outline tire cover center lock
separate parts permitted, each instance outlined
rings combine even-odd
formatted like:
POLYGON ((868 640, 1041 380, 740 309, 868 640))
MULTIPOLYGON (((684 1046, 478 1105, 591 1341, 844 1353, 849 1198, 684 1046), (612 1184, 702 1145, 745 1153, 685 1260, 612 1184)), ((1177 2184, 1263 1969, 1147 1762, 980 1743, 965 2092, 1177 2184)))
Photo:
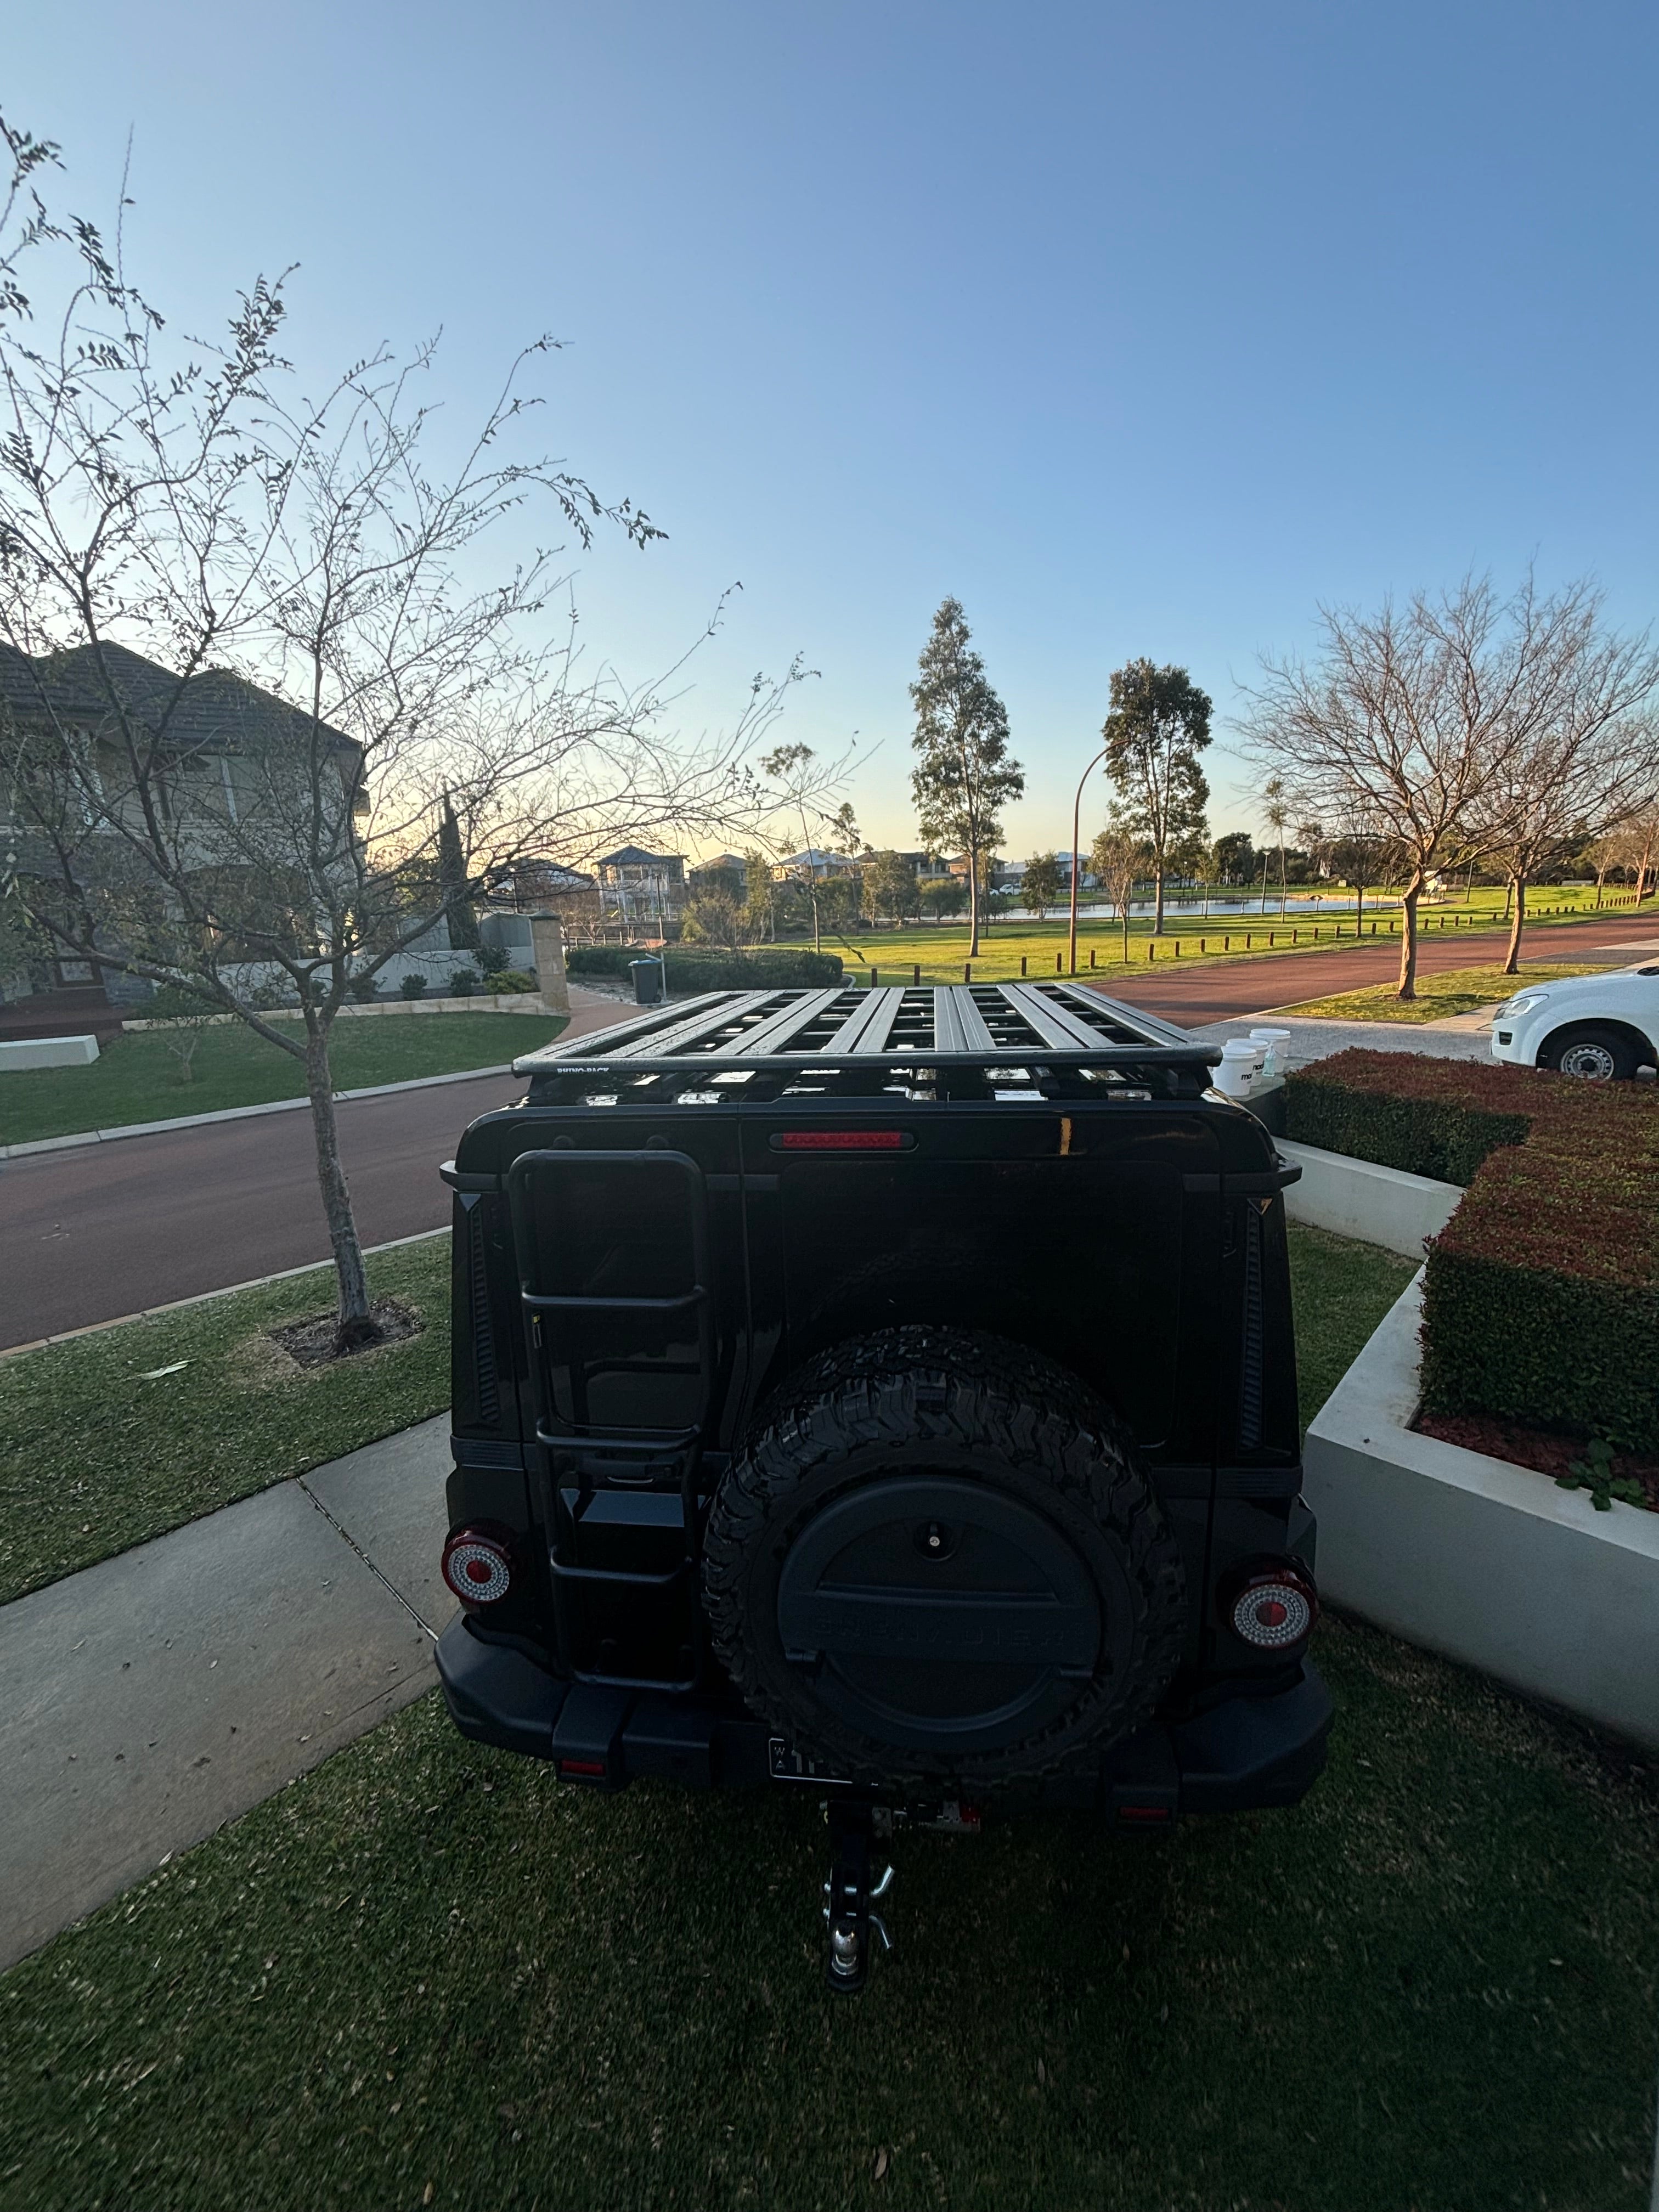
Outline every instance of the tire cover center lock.
POLYGON ((1062 1715, 1098 1672, 1110 1674, 1127 1662, 1131 1638, 1131 1593, 1101 1587, 1118 1578, 1106 1559, 1092 1571, 1070 1539, 1046 1516, 984 1484, 943 1474, 869 1481, 817 1511, 795 1539, 779 1573, 776 1619, 784 1655, 818 1702, 870 1740, 902 1745, 927 1741, 940 1751, 993 1750, 1062 1715))

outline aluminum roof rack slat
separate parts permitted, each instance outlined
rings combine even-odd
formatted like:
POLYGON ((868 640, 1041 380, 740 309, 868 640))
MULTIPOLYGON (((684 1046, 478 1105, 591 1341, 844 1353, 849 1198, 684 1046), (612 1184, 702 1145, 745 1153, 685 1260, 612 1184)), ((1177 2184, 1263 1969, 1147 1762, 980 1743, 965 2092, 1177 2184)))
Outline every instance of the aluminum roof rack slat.
POLYGON ((836 988, 718 992, 628 1020, 611 1030, 550 1046, 515 1061, 515 1072, 532 1077, 600 1077, 611 1073, 702 1077, 725 1070, 798 1071, 807 1060, 848 1070, 890 1063, 982 1068, 1030 1056, 1060 1067, 1157 1065, 1207 1069, 1219 1058, 1218 1049, 1134 1007, 1059 987, 926 986, 934 1025, 933 1043, 891 1035, 901 1007, 920 994, 899 986, 854 993, 844 984, 836 988), (1078 1025, 1064 1043, 1017 1044, 995 1038, 974 995, 975 991, 1036 1040, 1078 1025), (799 1042, 831 1006, 852 1000, 827 1037, 799 1042), (1103 1035, 1084 1018, 1097 1007, 1121 1035, 1103 1035), (731 1034, 745 1018, 754 1025, 731 1034))
POLYGON ((808 1026, 825 1008, 843 995, 848 987, 842 986, 786 994, 792 1002, 734 1045, 732 1058, 737 1064, 746 1064, 758 1058, 782 1054, 800 1030, 808 1026))
POLYGON ((1025 1023, 1036 1031, 1044 1045, 1060 1048, 1093 1048, 1111 1042, 1068 1009, 1047 998, 1036 988, 1027 983, 1010 983, 1002 987, 1004 999, 1025 1023))
MULTIPOLYGON (((708 994, 676 1006, 662 1006, 593 1035, 604 1037, 607 1054, 630 1040, 655 1036, 683 1025, 690 1014, 726 1006, 737 999, 752 994, 726 991, 708 994)), ((592 1039, 586 1036, 576 1039, 556 1039, 532 1053, 519 1056, 513 1063, 513 1073, 532 1074, 581 1059, 592 1039)))
POLYGON ((870 991, 849 1018, 821 1048, 825 1058, 835 1059, 849 1053, 861 1057, 883 1054, 888 1048, 888 1037, 905 994, 902 987, 879 987, 870 991))
POLYGON ((947 986, 933 988, 935 1045, 933 1055, 1006 1053, 1006 1048, 999 1048, 970 994, 970 986, 947 986))
POLYGON ((606 1050, 605 1060, 627 1060, 646 1053, 691 1055, 699 1042, 715 1035, 763 1007, 775 1006, 780 994, 777 991, 750 990, 732 994, 726 1004, 686 1016, 660 1035, 643 1036, 635 1043, 624 1044, 613 1053, 606 1050))
MULTIPOLYGON (((1155 1044, 1190 1048, 1193 1043, 1191 1033, 1146 1011, 1091 990, 1085 999, 1072 987, 1063 992, 1075 1007, 1093 1011, 1097 1006, 1131 1034, 1137 1032, 1155 1044)), ((1060 990, 1064 987, 1052 985, 1052 989, 1060 990)))

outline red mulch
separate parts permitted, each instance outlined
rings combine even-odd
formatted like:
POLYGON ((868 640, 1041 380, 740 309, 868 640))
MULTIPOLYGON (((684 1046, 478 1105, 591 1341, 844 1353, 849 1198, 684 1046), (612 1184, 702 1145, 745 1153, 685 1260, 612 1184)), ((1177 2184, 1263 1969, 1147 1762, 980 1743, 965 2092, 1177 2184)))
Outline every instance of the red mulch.
MULTIPOLYGON (((1553 1477, 1568 1474, 1571 1462, 1583 1458, 1586 1442, 1492 1416, 1443 1416, 1422 1413, 1414 1425, 1418 1431, 1449 1443, 1553 1477)), ((1644 1485, 1649 1509, 1659 1512, 1659 1461, 1632 1455, 1616 1455, 1610 1469, 1614 1478, 1634 1480, 1644 1485)))

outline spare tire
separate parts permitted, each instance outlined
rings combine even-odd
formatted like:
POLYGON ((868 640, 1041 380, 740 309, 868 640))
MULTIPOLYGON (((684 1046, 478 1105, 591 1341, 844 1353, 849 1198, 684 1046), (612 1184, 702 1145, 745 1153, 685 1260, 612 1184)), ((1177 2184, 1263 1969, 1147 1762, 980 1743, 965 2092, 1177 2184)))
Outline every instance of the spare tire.
POLYGON ((981 1791, 1085 1765, 1149 1717, 1176 1668, 1187 1618, 1182 1557, 1120 1421, 1073 1376, 1036 1354, 994 1337, 907 1327, 843 1344, 801 1370, 769 1408, 717 1486, 706 1532, 704 1583, 713 1644, 750 1707, 799 1751, 856 1782, 981 1791))

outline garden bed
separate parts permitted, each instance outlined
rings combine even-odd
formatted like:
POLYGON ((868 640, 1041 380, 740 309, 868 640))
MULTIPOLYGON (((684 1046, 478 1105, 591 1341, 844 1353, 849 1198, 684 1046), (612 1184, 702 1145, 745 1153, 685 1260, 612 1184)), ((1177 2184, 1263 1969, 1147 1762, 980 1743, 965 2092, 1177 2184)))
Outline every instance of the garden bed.
POLYGON ((1647 1085, 1594 1086, 1543 1072, 1353 1049, 1288 1078, 1287 1132, 1302 1143, 1467 1188, 1464 1198, 1430 1246, 1424 1300, 1422 1400, 1433 1416, 1498 1419, 1645 1458, 1659 1449, 1659 1099, 1647 1085))

